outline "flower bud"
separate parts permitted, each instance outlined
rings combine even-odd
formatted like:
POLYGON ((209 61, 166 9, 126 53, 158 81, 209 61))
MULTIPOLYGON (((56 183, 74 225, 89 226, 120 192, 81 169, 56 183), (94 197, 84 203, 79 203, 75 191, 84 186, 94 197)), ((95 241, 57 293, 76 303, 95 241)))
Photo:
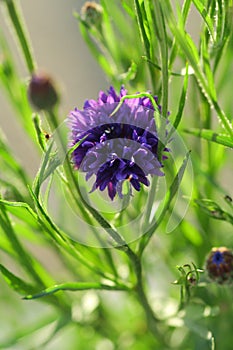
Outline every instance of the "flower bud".
POLYGON ((233 278, 233 252, 225 247, 220 247, 218 248, 213 248, 210 253, 207 259, 206 263, 206 267, 208 274, 209 278, 216 282, 220 284, 232 282, 233 278))
POLYGON ((41 73, 36 75, 32 75, 32 77, 29 84, 28 91, 28 96, 29 100, 33 107, 34 107, 39 110, 48 110, 54 107, 58 101, 58 95, 56 91, 52 80, 46 75, 41 73))
POLYGON ((82 19, 90 26, 100 27, 102 20, 102 6, 94 2, 86 2, 82 8, 81 11, 82 19))

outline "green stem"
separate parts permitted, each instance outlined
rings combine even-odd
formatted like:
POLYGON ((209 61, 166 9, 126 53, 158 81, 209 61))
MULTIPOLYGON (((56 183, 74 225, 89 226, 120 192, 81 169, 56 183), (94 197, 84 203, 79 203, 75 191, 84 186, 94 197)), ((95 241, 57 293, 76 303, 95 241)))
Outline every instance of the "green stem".
MULTIPOLYGON (((22 245, 18 239, 12 226, 12 224, 4 207, 4 205, 1 205, 0 216, 0 223, 13 249, 16 253, 18 257, 19 261, 24 268, 33 279, 36 285, 45 288, 47 283, 52 283, 52 279, 36 261, 36 260, 31 257, 22 245)), ((54 306, 58 307, 65 313, 70 313, 70 308, 63 299, 63 298, 55 296, 50 297, 50 301, 54 306)))
MULTIPOLYGON (((150 42, 147 35, 145 28, 145 24, 144 24, 146 20, 143 15, 143 11, 141 10, 141 6, 138 0, 134 0, 134 5, 137 19, 139 31, 143 45, 144 45, 146 57, 150 59, 152 59, 151 55, 150 42)), ((149 70, 153 91, 155 90, 155 74, 150 64, 149 66, 149 70)))
POLYGON ((0 221, 1 225, 9 240, 12 247, 17 254, 19 258, 22 265, 25 269, 31 276, 34 280, 36 284, 40 285, 45 286, 41 278, 37 273, 34 267, 34 264, 31 258, 21 244, 18 239, 15 233, 11 223, 3 205, 1 205, 0 221))
MULTIPOLYGON (((145 311, 148 323, 148 327, 154 336, 161 341, 161 336, 158 331, 157 326, 157 319, 153 312, 150 305, 148 301, 143 287, 142 274, 142 268, 140 259, 131 249, 127 244, 121 237, 102 216, 89 205, 86 201, 82 200, 85 207, 90 214, 92 214, 97 221, 115 241, 117 243, 121 245, 115 248, 119 249, 125 252, 130 260, 134 270, 136 278, 136 282, 135 291, 138 299, 142 306, 145 311)), ((63 142, 58 123, 54 111, 50 110, 49 112, 49 120, 50 124, 56 131, 60 145, 58 146, 62 147, 62 151, 66 153, 67 152, 66 147, 63 142)), ((65 156, 64 166, 66 173, 68 177, 72 182, 79 197, 82 198, 79 187, 74 176, 69 159, 65 156)))
POLYGON ((156 317, 150 305, 144 289, 143 283, 142 272, 142 267, 140 258, 134 253, 130 255, 130 259, 132 263, 136 277, 137 280, 134 289, 137 298, 140 304, 144 310, 146 316, 148 328, 152 334, 160 343, 161 344, 165 345, 164 337, 162 335, 159 331, 158 328, 159 319, 156 317))
POLYGON ((32 198, 34 199, 38 210, 39 210, 40 216, 44 218, 46 222, 44 222, 41 218, 40 223, 53 240, 52 242, 56 242, 59 248, 61 247, 72 256, 79 261, 79 262, 90 270, 93 271, 99 275, 104 278, 112 281, 116 283, 116 279, 115 278, 113 279, 98 268, 98 266, 94 266, 86 259, 79 253, 79 250, 74 241, 69 238, 60 231, 51 220, 49 216, 46 213, 34 193, 31 191, 32 198))
POLYGON ((31 74, 34 72, 35 68, 35 63, 33 59, 32 50, 29 44, 29 40, 27 39, 25 26, 23 24, 23 20, 20 15, 19 9, 15 6, 15 4, 13 0, 7 0, 5 2, 11 22, 14 28, 25 59, 28 69, 31 74))
POLYGON ((187 44, 187 38, 186 33, 183 27, 178 27, 177 22, 173 13, 173 10, 169 1, 170 0, 165 0, 160 3, 164 14, 168 22, 171 31, 175 37, 187 59, 192 67, 195 73, 196 78, 206 96, 210 102, 214 107, 216 112, 224 127, 233 139, 233 129, 232 124, 219 105, 213 92, 210 88, 205 75, 202 71, 200 67, 200 63, 198 59, 197 52, 195 44, 190 40, 187 44))
POLYGON ((60 285, 55 285, 44 290, 36 294, 30 295, 25 296, 23 299, 28 300, 39 298, 53 294, 58 292, 59 291, 74 291, 93 290, 98 290, 119 291, 126 291, 130 289, 127 286, 123 285, 118 285, 112 286, 114 285, 108 285, 100 283, 92 282, 77 282, 79 283, 71 282, 67 282, 69 283, 58 284, 60 285))
MULTIPOLYGON (((125 241, 119 234, 116 230, 114 230, 110 224, 90 205, 83 199, 79 186, 75 177, 73 173, 71 164, 67 156, 67 152, 66 145, 64 145, 63 139, 59 128, 59 124, 57 120, 56 116, 53 110, 48 110, 48 121, 53 130, 56 130, 57 138, 59 145, 58 145, 61 149, 64 154, 64 170, 66 175, 68 179, 74 187, 74 189, 78 195, 81 200, 84 207, 87 212, 92 215, 97 222, 101 225, 110 236, 118 245, 113 247, 126 252, 130 249, 125 241)), ((79 201, 79 207, 81 208, 79 201)))
MULTIPOLYGON (((52 130, 56 130, 58 145, 64 153, 64 168, 69 184, 78 195, 79 198, 81 198, 83 204, 88 213, 93 215, 96 220, 106 231, 114 240, 119 246, 115 246, 115 248, 124 251, 127 255, 133 267, 134 272, 136 277, 136 284, 134 288, 138 299, 144 310, 147 318, 148 327, 154 336, 161 342, 162 338, 157 328, 157 324, 158 320, 154 314, 146 296, 143 286, 142 273, 142 268, 140 259, 121 237, 103 217, 84 200, 82 198, 78 184, 76 179, 74 176, 70 162, 68 157, 66 156, 67 152, 66 145, 64 145, 63 139, 61 134, 61 130, 59 130, 59 124, 57 120, 55 112, 52 110, 48 110, 48 120, 52 129, 52 130)), ((67 289, 67 285, 63 287, 67 289)), ((120 285, 120 290, 122 287, 120 285)))
MULTIPOLYGON (((168 65, 168 54, 167 37, 165 24, 164 17, 159 1, 154 1, 156 19, 155 23, 157 31, 160 49, 161 63, 162 67, 162 115, 164 119, 163 122, 163 128, 165 125, 167 116, 168 104, 168 70, 169 72, 168 65)), ((164 134, 165 132, 165 127, 164 129, 164 134)))

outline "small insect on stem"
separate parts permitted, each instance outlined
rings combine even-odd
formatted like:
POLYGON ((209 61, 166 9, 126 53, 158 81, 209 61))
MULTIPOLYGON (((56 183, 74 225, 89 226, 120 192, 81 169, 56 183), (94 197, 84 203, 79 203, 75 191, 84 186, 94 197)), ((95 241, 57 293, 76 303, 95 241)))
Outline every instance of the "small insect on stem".
POLYGON ((51 134, 47 133, 49 132, 43 131, 44 136, 46 140, 46 141, 50 140, 51 136, 51 134))

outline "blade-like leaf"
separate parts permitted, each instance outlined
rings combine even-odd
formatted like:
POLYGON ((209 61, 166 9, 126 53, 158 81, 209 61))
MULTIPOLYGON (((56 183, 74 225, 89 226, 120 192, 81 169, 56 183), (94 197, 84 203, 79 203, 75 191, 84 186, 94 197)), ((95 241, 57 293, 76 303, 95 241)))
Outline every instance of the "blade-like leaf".
POLYGON ((139 244, 139 254, 142 254, 143 251, 149 242, 155 231, 161 223, 164 218, 166 213, 170 206, 172 200, 176 194, 179 188, 187 165, 189 160, 190 152, 188 152, 183 162, 174 179, 168 191, 167 191, 165 199, 163 204, 163 208, 159 217, 154 219, 150 227, 143 237, 142 238, 139 244))
POLYGON ((36 228, 38 229, 39 227, 38 223, 38 219, 37 215, 27 203, 19 202, 12 202, 0 199, 0 203, 4 205, 8 212, 9 212, 15 216, 16 217, 23 220, 26 223, 33 229, 36 228))
POLYGON ((223 134, 219 134, 213 131, 214 130, 202 129, 198 129, 192 128, 194 129, 186 129, 184 130, 185 132, 204 139, 210 141, 214 142, 227 147, 233 148, 233 140, 230 136, 223 134))
POLYGON ((27 283, 20 278, 15 275, 2 265, 0 263, 0 271, 2 274, 5 280, 10 287, 11 288, 15 291, 21 294, 29 293, 33 293, 36 291, 36 287, 27 283))
POLYGON ((220 220, 226 221, 233 225, 233 216, 227 212, 221 209, 221 207, 215 202, 209 199, 197 199, 194 201, 206 214, 215 219, 220 220))
POLYGON ((77 291, 94 289, 97 290, 114 290, 112 291, 121 290, 128 290, 127 286, 121 285, 122 286, 116 285, 110 285, 98 283, 86 282, 80 282, 74 283, 76 282, 72 283, 64 283, 59 285, 55 285, 42 291, 42 292, 32 295, 27 295, 27 296, 23 298, 27 300, 43 297, 48 295, 53 294, 59 291, 77 291))
POLYGON ((215 33, 212 19, 210 17, 203 3, 203 1, 197 0, 192 0, 192 1, 205 22, 211 36, 213 41, 215 41, 215 33))

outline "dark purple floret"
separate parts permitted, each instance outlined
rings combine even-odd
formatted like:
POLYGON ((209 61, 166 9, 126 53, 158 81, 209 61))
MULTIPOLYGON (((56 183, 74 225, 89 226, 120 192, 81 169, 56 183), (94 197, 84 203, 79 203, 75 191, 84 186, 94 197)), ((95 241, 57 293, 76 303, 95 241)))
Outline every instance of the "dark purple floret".
POLYGON ((213 264, 219 265, 224 262, 224 256, 222 252, 218 251, 216 251, 213 256, 212 259, 213 264))
POLYGON ((233 255, 232 250, 225 247, 220 247, 216 248, 212 248, 212 249, 206 261, 206 268, 208 275, 210 279, 220 284, 227 283, 232 283, 233 279, 233 255))
MULTIPOLYGON (((69 125, 71 129, 71 137, 70 148, 83 139, 82 143, 73 151, 72 158, 75 168, 85 172, 87 181, 91 176, 95 175, 96 179, 93 188, 102 191, 107 188, 109 197, 113 200, 117 192, 122 197, 122 185, 124 181, 128 181, 135 190, 139 191, 142 184, 149 187, 148 175, 164 176, 160 169, 162 165, 157 156, 158 142, 158 137, 154 117, 154 108, 149 98, 143 97, 125 100, 117 111, 114 112, 122 97, 126 95, 126 90, 122 86, 118 95, 113 87, 110 88, 107 94, 101 91, 97 100, 87 100, 84 104, 83 110, 74 109, 69 115, 69 125)), ((156 104, 158 99, 154 97, 156 104)), ((159 110, 162 108, 158 105, 159 110)))

